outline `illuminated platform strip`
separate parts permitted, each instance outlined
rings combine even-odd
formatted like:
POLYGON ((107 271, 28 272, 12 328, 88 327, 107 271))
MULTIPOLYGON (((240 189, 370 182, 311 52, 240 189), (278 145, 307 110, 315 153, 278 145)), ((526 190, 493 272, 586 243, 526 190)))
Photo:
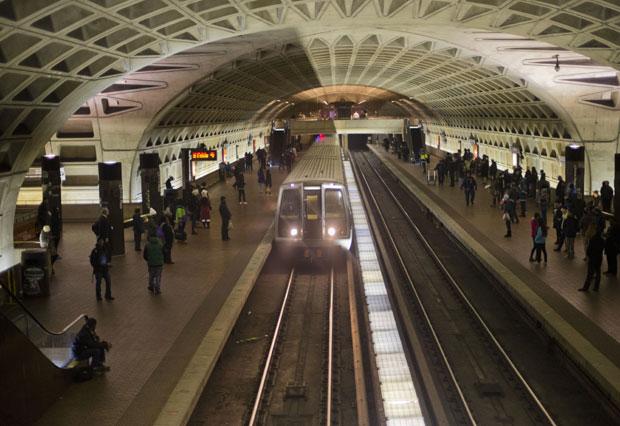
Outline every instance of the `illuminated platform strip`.
POLYGON ((361 270, 365 298, 368 308, 371 337, 377 365, 385 416, 389 425, 425 425, 424 420, 409 368, 392 309, 362 201, 357 187, 350 162, 345 160, 343 164, 352 210, 357 249, 361 270))

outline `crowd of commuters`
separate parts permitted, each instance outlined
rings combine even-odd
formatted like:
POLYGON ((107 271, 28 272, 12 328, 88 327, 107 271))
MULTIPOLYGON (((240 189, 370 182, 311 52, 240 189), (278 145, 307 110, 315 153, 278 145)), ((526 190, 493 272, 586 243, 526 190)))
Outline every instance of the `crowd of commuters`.
MULTIPOLYGON (((543 170, 537 171, 535 167, 524 170, 518 165, 511 170, 500 170, 496 162, 485 155, 476 158, 470 150, 466 149, 462 152, 448 153, 434 165, 433 171, 438 186, 458 186, 463 191, 466 207, 473 206, 479 182, 491 193, 491 208, 499 209, 501 219, 506 229, 504 238, 512 238, 514 228, 530 211, 534 213, 529 221, 529 232, 532 242, 529 261, 543 263, 548 262, 547 243, 549 230, 553 229, 555 238, 553 252, 564 252, 568 259, 575 258, 575 239, 581 236, 588 270, 584 285, 578 290, 587 292, 594 280, 593 290, 598 291, 600 285, 603 256, 607 258, 607 274, 617 275, 617 256, 620 245, 620 232, 611 215, 604 213, 611 213, 614 192, 608 181, 604 181, 599 191, 593 191, 592 196, 586 200, 572 182, 565 182, 560 175, 553 189, 543 170)), ((395 150, 403 159, 410 160, 407 151, 402 146, 395 150)), ((384 147, 387 151, 394 145, 384 141, 384 147)))

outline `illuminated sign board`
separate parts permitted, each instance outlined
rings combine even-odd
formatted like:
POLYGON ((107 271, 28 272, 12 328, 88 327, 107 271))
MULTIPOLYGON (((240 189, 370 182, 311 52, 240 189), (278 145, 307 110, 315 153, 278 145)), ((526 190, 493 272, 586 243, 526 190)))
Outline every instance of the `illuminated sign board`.
POLYGON ((217 150, 191 150, 190 154, 191 156, 191 160, 194 161, 217 161, 217 150))

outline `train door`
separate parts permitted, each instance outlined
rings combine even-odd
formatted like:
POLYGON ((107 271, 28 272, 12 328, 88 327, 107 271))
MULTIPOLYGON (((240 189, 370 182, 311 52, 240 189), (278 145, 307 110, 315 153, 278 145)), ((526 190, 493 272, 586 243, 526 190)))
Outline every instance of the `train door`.
POLYGON ((322 239, 322 213, 321 186, 304 187, 303 197, 304 207, 304 236, 303 234, 304 239, 308 239, 312 240, 317 239, 322 239))

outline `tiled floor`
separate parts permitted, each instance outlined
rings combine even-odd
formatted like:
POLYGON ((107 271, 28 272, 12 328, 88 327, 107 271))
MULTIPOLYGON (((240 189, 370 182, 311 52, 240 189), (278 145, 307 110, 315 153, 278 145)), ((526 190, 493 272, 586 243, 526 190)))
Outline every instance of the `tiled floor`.
MULTIPOLYGON (((603 276, 599 293, 583 293, 576 290, 583 284, 586 273, 586 263, 582 260, 584 255, 582 238, 578 236, 575 243, 576 255, 574 259, 567 259, 564 253, 554 252, 555 231, 550 229, 547 245, 548 265, 529 262, 528 258, 531 248, 529 221, 535 210, 534 201, 528 201, 528 216, 512 227, 512 238, 504 238, 505 229, 499 208, 491 207, 492 202, 489 190, 485 190, 482 182, 478 182, 475 205, 466 207, 463 191, 458 187, 427 185, 420 166, 404 163, 391 154, 387 155, 383 149, 376 149, 375 152, 415 178, 422 185, 416 189, 425 191, 462 225, 466 231, 493 253, 508 267, 527 283, 569 322, 586 336, 604 353, 617 363, 620 363, 620 326, 618 320, 618 314, 620 307, 620 283, 616 276, 603 276)), ((602 271, 606 270, 606 263, 604 259, 602 271)), ((431 167, 435 166, 435 159, 431 167)))
MULTIPOLYGON (((99 319, 98 334, 114 344, 107 361, 112 370, 104 377, 72 386, 42 418, 39 424, 52 425, 82 425, 93 422, 98 425, 126 424, 130 425, 151 424, 218 311, 273 219, 277 195, 266 196, 258 193, 255 171, 246 175, 248 205, 238 205, 231 178, 226 185, 219 184, 209 190, 214 210, 211 230, 199 229, 199 235, 188 235, 188 244, 175 244, 173 251, 174 264, 164 268, 161 296, 153 296, 147 290, 147 269, 141 253, 134 251, 131 230, 126 231, 126 255, 114 258, 111 271, 114 301, 96 302, 88 257, 95 240, 88 224, 67 224, 60 252, 64 258, 56 264, 56 274, 49 298, 29 300, 30 307, 50 328, 59 329, 80 314, 85 313, 99 319), (224 242, 220 240, 219 197, 226 194, 235 228, 231 232, 231 241, 224 242)), ((273 169, 274 190, 285 175, 273 169)))

